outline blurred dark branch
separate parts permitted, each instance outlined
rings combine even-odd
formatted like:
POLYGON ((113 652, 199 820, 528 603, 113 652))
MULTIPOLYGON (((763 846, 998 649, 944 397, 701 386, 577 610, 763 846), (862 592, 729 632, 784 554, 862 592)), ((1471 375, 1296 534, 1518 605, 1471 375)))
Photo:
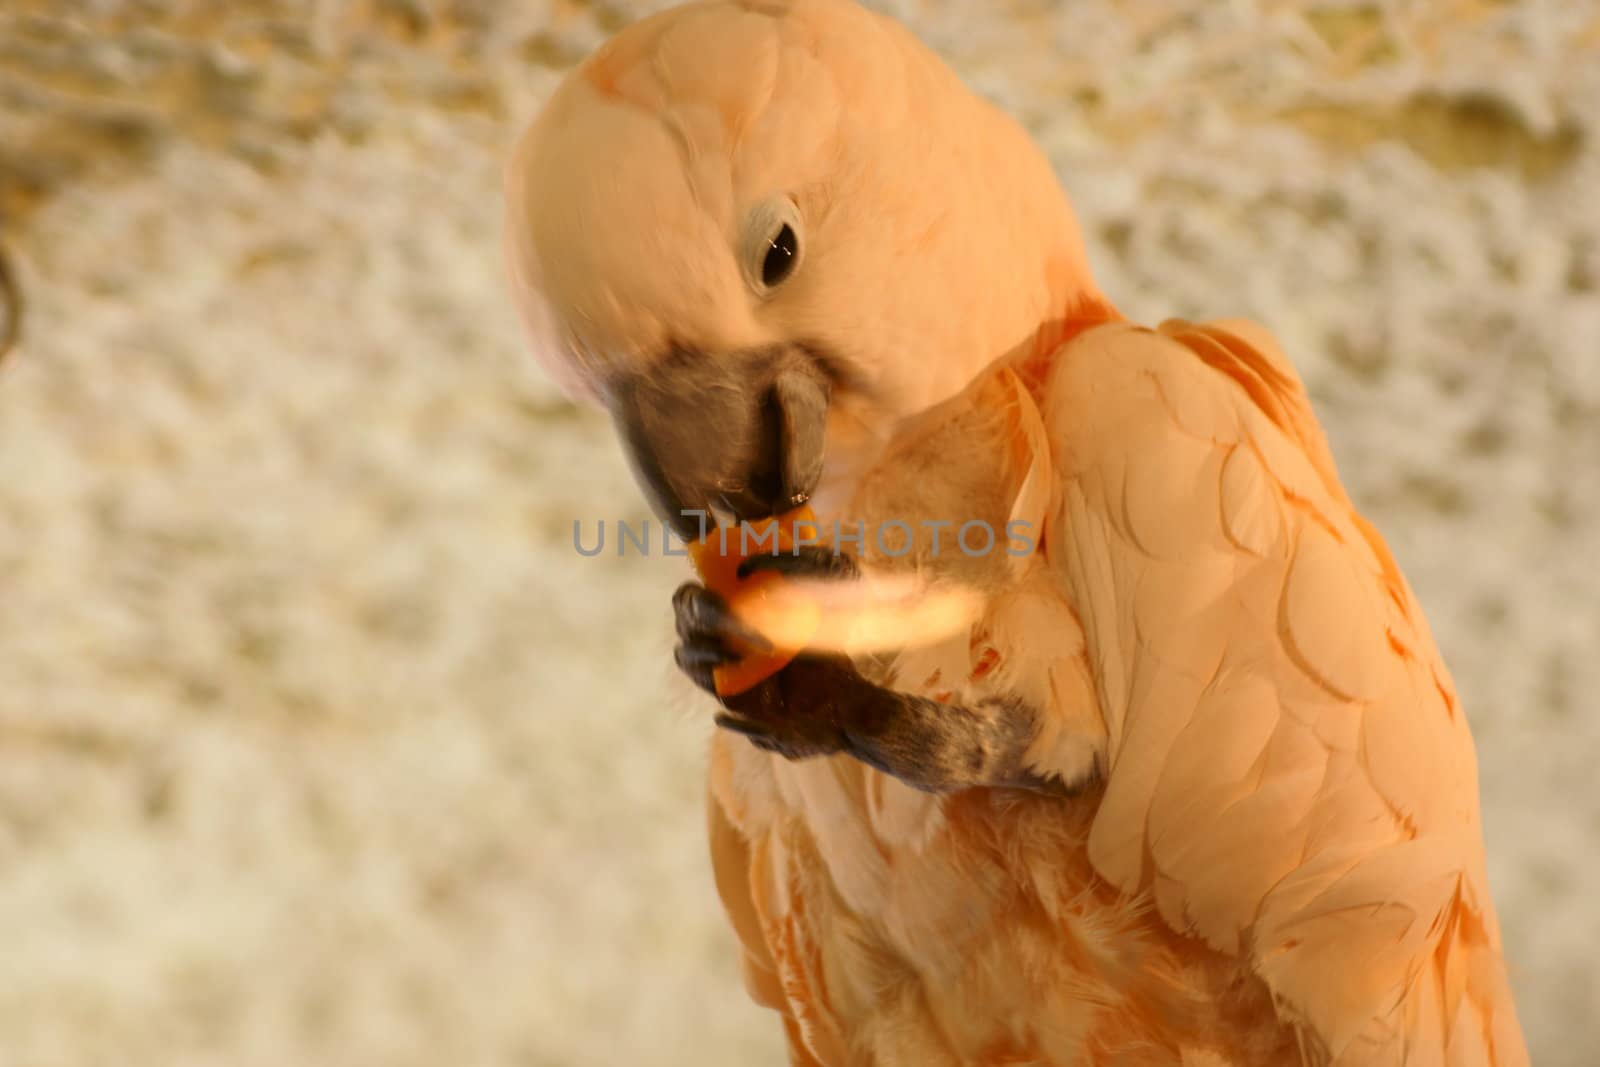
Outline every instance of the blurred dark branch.
POLYGON ((4 359, 16 342, 19 334, 23 303, 20 289, 8 255, 4 247, 0 245, 0 362, 4 359))

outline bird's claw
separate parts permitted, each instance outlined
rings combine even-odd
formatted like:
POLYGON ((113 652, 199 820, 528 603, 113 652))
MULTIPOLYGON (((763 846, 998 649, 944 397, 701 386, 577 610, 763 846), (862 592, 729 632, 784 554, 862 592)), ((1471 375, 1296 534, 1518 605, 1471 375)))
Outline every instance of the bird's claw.
POLYGON ((860 577, 860 570, 854 558, 832 547, 823 545, 809 545, 775 553, 753 555, 743 561, 737 569, 738 578, 744 579, 755 573, 762 572, 776 573, 786 577, 804 579, 848 580, 860 577))
POLYGON ((679 642, 674 655, 677 665, 696 685, 717 698, 725 710, 717 715, 716 725, 746 735, 756 746, 792 759, 841 751, 844 747, 839 701, 860 678, 846 657, 802 654, 775 674, 742 693, 726 696, 716 694, 714 670, 735 662, 751 652, 771 650, 771 643, 736 617, 721 596, 692 581, 681 586, 672 598, 679 642))
POLYGON ((770 651, 773 645, 767 638, 737 619, 722 596, 697 583, 689 582, 679 587, 672 598, 679 642, 673 655, 679 668, 701 688, 715 695, 714 668, 735 662, 748 653, 770 651))
POLYGON ((791 760, 849 751, 848 741, 852 703, 850 698, 864 683, 846 657, 802 654, 775 674, 740 694, 719 698, 725 710, 716 717, 717 726, 742 734, 758 747, 791 760))

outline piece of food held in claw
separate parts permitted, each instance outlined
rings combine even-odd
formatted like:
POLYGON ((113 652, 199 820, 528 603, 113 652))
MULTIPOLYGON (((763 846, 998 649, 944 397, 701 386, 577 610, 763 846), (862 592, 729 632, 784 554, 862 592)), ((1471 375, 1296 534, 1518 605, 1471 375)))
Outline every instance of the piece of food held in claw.
POLYGON ((716 667, 713 674, 719 697, 741 694, 782 669, 807 645, 818 629, 822 611, 816 601, 803 595, 784 595, 793 585, 781 573, 759 569, 740 578, 739 567, 758 553, 792 552, 797 539, 815 544, 817 532, 815 517, 808 506, 803 505, 781 515, 734 526, 714 527, 702 538, 688 545, 689 556, 705 587, 723 597, 736 618, 759 634, 781 631, 780 643, 768 642, 765 648, 746 641, 746 655, 736 662, 716 667))

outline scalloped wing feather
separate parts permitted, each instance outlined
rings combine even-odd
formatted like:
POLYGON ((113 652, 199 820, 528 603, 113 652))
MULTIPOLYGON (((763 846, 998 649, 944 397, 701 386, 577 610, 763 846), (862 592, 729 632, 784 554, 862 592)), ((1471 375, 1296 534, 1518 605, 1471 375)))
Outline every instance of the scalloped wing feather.
POLYGON ((1527 1058, 1507 984, 1485 871, 1472 740, 1420 609, 1383 542, 1351 506, 1300 381, 1266 332, 1248 323, 1174 323, 1155 331, 1120 324, 1091 330, 1063 349, 1043 399, 1061 491, 1052 524, 1052 560, 1072 588, 1110 738, 1106 794, 1089 836, 1090 857, 1101 874, 1126 893, 1150 893, 1167 924, 1247 961, 1272 990, 1281 1014, 1299 1027, 1309 1063, 1526 1064, 1527 1058))

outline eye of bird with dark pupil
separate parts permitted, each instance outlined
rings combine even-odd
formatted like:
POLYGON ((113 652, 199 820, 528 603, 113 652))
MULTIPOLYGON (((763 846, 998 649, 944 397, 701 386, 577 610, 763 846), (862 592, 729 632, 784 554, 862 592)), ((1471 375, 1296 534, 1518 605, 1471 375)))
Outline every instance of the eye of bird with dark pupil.
POLYGON ((769 240, 769 248, 764 259, 762 270, 762 281, 765 286, 770 287, 777 285, 787 277, 794 267, 797 250, 797 239, 792 229, 788 224, 784 224, 777 234, 769 240))

